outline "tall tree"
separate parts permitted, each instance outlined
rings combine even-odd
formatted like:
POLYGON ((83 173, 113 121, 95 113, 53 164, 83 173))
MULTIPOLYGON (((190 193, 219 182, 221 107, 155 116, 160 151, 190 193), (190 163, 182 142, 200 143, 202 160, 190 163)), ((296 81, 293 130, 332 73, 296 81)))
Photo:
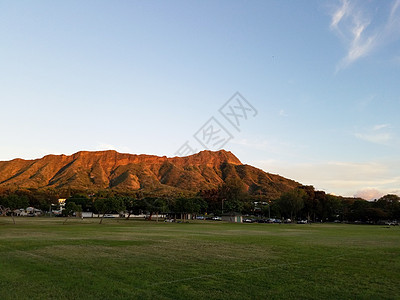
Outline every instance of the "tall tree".
POLYGON ((82 207, 81 205, 77 205, 75 202, 69 201, 70 202, 66 203, 65 208, 63 212, 64 215, 65 213, 66 218, 64 222, 63 223, 64 225, 67 221, 69 216, 73 215, 74 214, 77 216, 82 213, 82 207))
POLYGON ((181 218, 186 221, 187 214, 198 214, 202 212, 205 212, 207 208, 207 203, 200 197, 180 197, 176 199, 176 200, 173 207, 173 211, 176 213, 181 214, 181 218))
POLYGON ((115 197, 103 198, 97 198, 94 203, 95 208, 99 214, 102 214, 99 224, 102 224, 105 214, 115 212, 119 212, 125 209, 123 202, 123 201, 120 197, 114 196, 115 197))
POLYGON ((77 205, 80 205, 82 209, 82 211, 91 211, 93 207, 93 201, 87 195, 82 193, 78 193, 73 195, 66 200, 66 205, 71 202, 72 202, 77 205))
POLYGON ((14 210, 19 209, 24 209, 28 207, 29 203, 28 204, 28 199, 25 195, 19 196, 18 195, 13 193, 1 198, 0 199, 0 205, 3 206, 3 213, 5 213, 9 211, 13 220, 14 225, 15 224, 14 211, 14 210))
POLYGON ((219 198, 219 190, 215 188, 216 189, 202 190, 197 194, 206 202, 206 213, 210 213, 219 214, 221 213, 221 202, 219 198))
POLYGON ((221 199, 221 207, 222 213, 227 212, 241 212, 243 208, 243 204, 246 198, 246 189, 242 181, 238 178, 235 177, 227 179, 219 188, 218 190, 219 196, 220 201, 221 199))
POLYGON ((380 208, 387 212, 387 217, 392 219, 396 219, 400 218, 400 197, 396 195, 392 194, 388 194, 378 199, 379 200, 375 203, 374 203, 377 208, 380 208))
POLYGON ((302 210, 304 215, 306 216, 308 221, 312 219, 315 221, 317 209, 318 209, 318 198, 316 198, 316 192, 313 186, 303 186, 299 187, 306 192, 306 196, 304 198, 304 206, 302 210))
POLYGON ((288 216, 293 220, 293 218, 297 216, 297 214, 304 206, 304 200, 307 196, 306 192, 304 190, 300 189, 295 189, 291 191, 284 193, 278 200, 278 204, 283 215, 288 216))

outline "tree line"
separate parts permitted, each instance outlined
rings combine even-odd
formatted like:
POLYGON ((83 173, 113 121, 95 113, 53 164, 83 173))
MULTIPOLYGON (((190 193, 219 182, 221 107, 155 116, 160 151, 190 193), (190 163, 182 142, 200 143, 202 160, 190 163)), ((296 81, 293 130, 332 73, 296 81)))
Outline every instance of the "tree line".
POLYGON ((400 196, 389 194, 373 201, 369 201, 359 198, 341 197, 328 194, 322 191, 317 191, 311 186, 302 186, 298 188, 283 194, 280 198, 275 201, 271 208, 278 214, 285 217, 306 219, 313 222, 326 221, 351 221, 349 222, 359 221, 369 223, 376 223, 381 220, 400 220, 400 196))
POLYGON ((12 214, 14 210, 31 206, 46 211, 51 211, 52 207, 58 205, 58 199, 63 197, 67 199, 64 212, 65 216, 83 212, 92 212, 103 216, 109 213, 125 212, 129 219, 130 215, 147 214, 149 220, 160 214, 168 214, 183 220, 188 214, 197 215, 219 215, 237 213, 263 218, 269 217, 294 220, 301 219, 317 222, 321 222, 338 220, 343 221, 358 221, 375 223, 381 220, 400 220, 400 197, 396 195, 386 195, 374 201, 369 201, 359 198, 348 198, 331 195, 321 191, 315 190, 313 186, 302 186, 284 193, 278 198, 273 198, 260 192, 255 194, 249 194, 240 179, 228 179, 215 189, 202 190, 197 193, 191 193, 157 194, 153 191, 144 191, 124 192, 109 190, 91 193, 79 191, 72 191, 40 190, 32 189, 12 191, 0 191, 0 214, 12 214))

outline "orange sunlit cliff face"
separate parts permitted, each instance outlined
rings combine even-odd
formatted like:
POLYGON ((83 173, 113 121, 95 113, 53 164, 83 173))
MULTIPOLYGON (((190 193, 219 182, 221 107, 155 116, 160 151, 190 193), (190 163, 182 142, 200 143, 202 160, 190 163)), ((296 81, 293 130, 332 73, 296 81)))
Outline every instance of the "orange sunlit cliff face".
POLYGON ((163 190, 190 191, 194 192, 204 189, 214 188, 230 178, 235 178, 241 181, 251 194, 262 192, 266 194, 276 195, 297 187, 299 183, 274 174, 270 174, 249 165, 243 165, 237 157, 230 152, 223 150, 214 152, 205 151, 186 157, 175 157, 171 158, 148 155, 141 155, 125 154, 114 151, 99 151, 95 152, 81 151, 70 156, 62 155, 49 155, 40 159, 32 160, 17 159, 0 162, 0 187, 13 189, 20 188, 36 188, 40 189, 49 188, 61 189, 65 188, 99 190, 108 188, 123 190, 156 189, 163 190))

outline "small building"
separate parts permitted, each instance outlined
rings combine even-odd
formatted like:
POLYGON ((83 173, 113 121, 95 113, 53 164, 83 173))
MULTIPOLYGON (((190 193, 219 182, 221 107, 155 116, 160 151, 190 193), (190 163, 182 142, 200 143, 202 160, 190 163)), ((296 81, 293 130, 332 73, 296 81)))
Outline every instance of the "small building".
POLYGON ((65 207, 65 204, 67 203, 65 203, 67 199, 58 199, 58 205, 61 207, 65 207))
POLYGON ((81 215, 82 218, 93 218, 94 216, 93 212, 82 212, 81 215))
POLYGON ((221 217, 222 221, 224 221, 234 223, 242 223, 243 221, 243 216, 241 214, 233 212, 234 213, 224 214, 221 217))

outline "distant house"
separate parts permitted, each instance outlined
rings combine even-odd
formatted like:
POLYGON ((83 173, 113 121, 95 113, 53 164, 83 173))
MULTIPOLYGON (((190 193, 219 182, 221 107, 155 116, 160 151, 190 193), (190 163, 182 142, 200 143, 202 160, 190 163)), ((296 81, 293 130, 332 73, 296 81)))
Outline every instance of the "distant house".
POLYGON ((65 207, 65 205, 66 199, 58 199, 58 203, 60 207, 65 207))
POLYGON ((93 218, 94 216, 93 212, 82 212, 81 215, 82 218, 93 218))
POLYGON ((42 214, 42 211, 39 209, 37 209, 33 207, 28 207, 26 210, 27 215, 30 216, 38 216, 42 214))
POLYGON ((235 223, 242 223, 243 221, 243 216, 241 214, 237 213, 230 213, 228 214, 223 214, 221 217, 222 221, 225 221, 235 223))

